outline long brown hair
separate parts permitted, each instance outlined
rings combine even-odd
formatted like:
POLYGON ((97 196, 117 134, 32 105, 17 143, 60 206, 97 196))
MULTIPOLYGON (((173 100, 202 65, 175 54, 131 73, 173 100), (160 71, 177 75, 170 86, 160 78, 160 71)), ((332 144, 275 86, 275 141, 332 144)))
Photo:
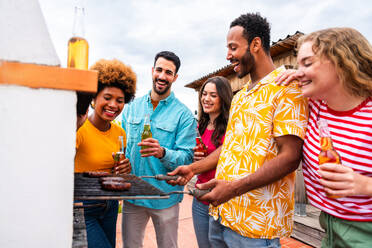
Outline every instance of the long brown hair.
MULTIPOLYGON (((201 106, 201 99, 202 93, 207 83, 212 83, 216 86, 217 92, 221 102, 221 111, 217 118, 214 121, 215 130, 213 131, 211 139, 213 144, 217 147, 221 145, 220 139, 225 133, 229 116, 229 112, 233 95, 230 83, 226 78, 220 76, 216 76, 208 79, 202 86, 200 90, 199 99, 199 103, 201 106)), ((203 108, 201 108, 201 113, 199 123, 199 130, 200 134, 203 134, 208 125, 210 119, 208 114, 204 112, 203 108)))
POLYGON ((355 96, 368 97, 372 97, 372 46, 362 34, 356 30, 351 28, 327 28, 329 29, 320 30, 309 34, 299 38, 297 45, 298 48, 305 42, 309 41, 313 43, 312 47, 314 54, 320 58, 323 57, 330 60, 334 65, 341 82, 348 91, 355 96))

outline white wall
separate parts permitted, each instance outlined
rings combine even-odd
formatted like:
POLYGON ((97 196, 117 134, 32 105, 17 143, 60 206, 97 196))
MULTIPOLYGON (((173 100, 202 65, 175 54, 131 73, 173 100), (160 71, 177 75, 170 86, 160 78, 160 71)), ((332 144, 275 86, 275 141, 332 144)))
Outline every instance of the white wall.
POLYGON ((63 248, 71 247, 72 237, 73 176, 73 162, 75 151, 75 132, 76 116, 75 109, 76 99, 75 92, 44 89, 32 89, 25 87, 0 85, 0 166, 1 170, 0 191, 0 247, 12 248, 27 247, 59 247, 63 248))
MULTIPOLYGON (((59 247, 63 248, 70 247, 72 243, 73 203, 73 172, 75 148, 76 118, 76 95, 74 91, 69 91, 46 89, 35 89, 19 86, 0 84, 0 91, 0 219, 0 248, 36 247, 41 248, 59 247)), ((0 0, 0 60, 39 64, 54 66, 60 64, 47 30, 39 4, 37 0, 0 0)))
MULTIPOLYGON (((50 38, 39 4, 37 0, 0 0, 0 60, 17 61, 25 63, 34 63, 48 65, 60 65, 59 59, 50 38)), ((66 42, 66 50, 67 48, 67 40, 66 42)))

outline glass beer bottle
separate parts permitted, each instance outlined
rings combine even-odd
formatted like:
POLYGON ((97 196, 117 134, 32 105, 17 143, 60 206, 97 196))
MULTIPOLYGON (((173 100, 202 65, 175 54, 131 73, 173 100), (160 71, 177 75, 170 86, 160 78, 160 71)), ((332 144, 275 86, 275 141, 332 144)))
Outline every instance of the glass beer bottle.
POLYGON ((88 62, 89 46, 87 41, 84 37, 84 24, 85 12, 84 7, 76 6, 75 9, 74 18, 73 31, 73 35, 68 42, 68 56, 67 67, 86 70, 88 69, 88 62))
POLYGON ((119 142, 119 147, 120 147, 118 152, 115 153, 114 159, 115 163, 117 163, 122 159, 124 158, 125 153, 124 149, 124 145, 123 136, 119 136, 118 138, 119 142))
POLYGON ((120 161, 120 160, 124 159, 125 155, 125 150, 123 136, 119 136, 118 139, 119 147, 119 151, 115 153, 114 158, 114 167, 112 172, 115 173, 115 168, 118 164, 120 161))
MULTIPOLYGON (((148 138, 152 138, 152 135, 150 121, 149 115, 146 115, 144 121, 144 126, 143 131, 141 135, 141 141, 143 141, 143 140, 148 138)), ((148 146, 141 146, 141 150, 149 148, 148 146)), ((142 154, 146 154, 148 153, 144 153, 142 154)))
POLYGON ((196 147, 195 151, 197 152, 201 152, 205 155, 203 156, 207 155, 207 148, 203 142, 199 131, 197 127, 196 129, 197 134, 196 139, 196 147))
MULTIPOLYGON (((326 121, 324 120, 319 120, 318 122, 319 132, 320 142, 320 146, 321 150, 318 156, 319 164, 320 165, 326 163, 334 163, 342 165, 341 164, 341 157, 334 148, 333 145, 328 125, 326 121)), ((333 198, 337 198, 337 196, 335 196, 327 194, 328 197, 333 198)))

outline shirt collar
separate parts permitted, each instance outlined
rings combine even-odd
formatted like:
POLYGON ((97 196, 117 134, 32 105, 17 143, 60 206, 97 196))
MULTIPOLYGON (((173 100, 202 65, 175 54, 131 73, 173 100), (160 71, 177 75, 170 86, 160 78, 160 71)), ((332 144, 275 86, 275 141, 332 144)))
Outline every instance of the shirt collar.
MULTIPOLYGON (((284 72, 286 70, 284 65, 281 66, 275 69, 259 81, 249 92, 252 93, 259 89, 261 85, 265 85, 273 82, 276 77, 280 74, 284 72)), ((248 88, 251 83, 251 80, 249 80, 249 81, 244 88, 244 91, 247 91, 248 88)))
MULTIPOLYGON (((160 102, 164 102, 166 104, 172 101, 175 97, 173 92, 171 91, 170 95, 166 98, 161 100, 160 102)), ((146 96, 146 100, 147 102, 151 102, 151 89, 146 96)))

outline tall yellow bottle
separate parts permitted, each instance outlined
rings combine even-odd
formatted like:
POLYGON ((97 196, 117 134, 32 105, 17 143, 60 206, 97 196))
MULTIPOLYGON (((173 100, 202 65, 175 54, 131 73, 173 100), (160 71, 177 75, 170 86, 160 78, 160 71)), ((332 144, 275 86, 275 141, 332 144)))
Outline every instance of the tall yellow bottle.
POLYGON ((68 56, 67 67, 69 67, 86 70, 88 69, 88 64, 89 46, 87 40, 83 37, 85 36, 84 21, 85 15, 85 11, 84 7, 76 6, 74 15, 73 34, 68 43, 68 56))

